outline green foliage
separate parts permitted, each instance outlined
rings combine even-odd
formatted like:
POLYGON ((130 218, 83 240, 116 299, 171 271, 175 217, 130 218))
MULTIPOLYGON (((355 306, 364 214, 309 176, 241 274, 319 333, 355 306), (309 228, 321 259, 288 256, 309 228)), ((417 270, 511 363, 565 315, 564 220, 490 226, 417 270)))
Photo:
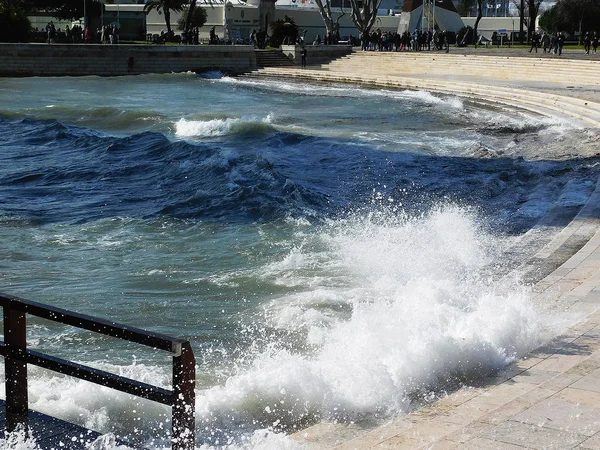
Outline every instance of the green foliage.
MULTIPOLYGON (((84 6, 82 0, 13 0, 13 3, 20 3, 26 10, 30 12, 34 10, 51 13, 53 17, 66 20, 73 20, 83 17, 84 13, 84 6)), ((88 17, 100 17, 103 5, 100 2, 92 0, 85 0, 85 11, 88 17)))
POLYGON ((475 43, 476 41, 475 33, 473 27, 469 26, 466 26, 461 28, 458 32, 456 36, 456 42, 461 46, 465 46, 470 45, 475 43))
MULTIPOLYGON (((207 19, 207 15, 206 10, 200 7, 195 7, 193 11, 190 26, 192 28, 196 27, 200 28, 206 23, 207 19)), ((181 15, 177 22, 177 28, 180 30, 184 30, 185 28, 187 16, 188 16, 189 8, 185 7, 182 11, 181 15)))
POLYGON ((5 1, 0 1, 0 42, 27 42, 29 37, 29 33, 31 25, 24 9, 20 8, 5 1))
POLYGON ((597 1, 589 0, 559 0, 553 7, 544 12, 540 18, 540 27, 551 33, 558 31, 567 32, 570 36, 579 31, 591 31, 600 30, 600 6, 597 1))
POLYGON ((559 23, 558 7, 557 9, 555 4, 554 6, 544 12, 540 17, 539 22, 539 26, 544 30, 548 32, 553 33, 562 28, 559 23))
POLYGON ((270 23, 272 34, 269 41, 269 45, 276 48, 280 46, 286 39, 290 42, 296 42, 298 38, 298 27, 293 19, 286 15, 283 20, 282 18, 270 23))
POLYGON ((470 13, 475 5, 476 1, 474 0, 459 0, 457 9, 459 14, 464 17, 466 16, 470 16, 470 13))
POLYGON ((168 39, 173 39, 173 33, 171 29, 170 16, 171 11, 180 12, 184 9, 188 2, 187 0, 147 0, 144 6, 144 12, 147 14, 154 9, 158 12, 164 14, 165 23, 167 28, 167 33, 168 39))

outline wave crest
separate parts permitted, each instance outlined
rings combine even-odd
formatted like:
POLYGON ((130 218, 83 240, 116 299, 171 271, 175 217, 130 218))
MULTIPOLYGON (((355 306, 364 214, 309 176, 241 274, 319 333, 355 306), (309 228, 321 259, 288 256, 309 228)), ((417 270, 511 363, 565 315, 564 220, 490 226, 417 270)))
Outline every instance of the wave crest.
POLYGON ((232 134, 251 133, 263 133, 272 131, 273 118, 271 114, 266 117, 262 118, 245 117, 239 118, 218 118, 207 120, 190 120, 182 118, 175 123, 175 134, 179 137, 198 137, 196 138, 224 136, 232 134))

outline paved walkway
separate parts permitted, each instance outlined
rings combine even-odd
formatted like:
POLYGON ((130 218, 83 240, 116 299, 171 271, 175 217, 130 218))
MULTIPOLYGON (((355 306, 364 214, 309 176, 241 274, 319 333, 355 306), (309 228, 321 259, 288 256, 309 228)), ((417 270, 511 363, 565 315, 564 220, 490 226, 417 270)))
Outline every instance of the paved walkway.
MULTIPOLYGON (((372 430, 362 430, 354 426, 322 423, 293 435, 310 449, 352 450, 357 449, 429 449, 433 450, 464 449, 474 450, 573 449, 600 449, 600 187, 597 187, 585 206, 568 226, 536 255, 536 261, 556 259, 567 241, 583 238, 588 242, 568 259, 536 284, 534 302, 542 308, 552 308, 582 318, 576 324, 565 330, 555 330, 556 338, 485 380, 478 386, 460 389, 437 402, 372 430)), ((494 49, 497 56, 514 56, 528 52, 522 49, 494 49)), ((566 51, 564 57, 600 59, 600 55, 586 55, 579 51, 570 56, 566 51)), ((471 49, 450 50, 463 53, 478 51, 471 49)), ((488 54, 493 49, 482 49, 488 54)))

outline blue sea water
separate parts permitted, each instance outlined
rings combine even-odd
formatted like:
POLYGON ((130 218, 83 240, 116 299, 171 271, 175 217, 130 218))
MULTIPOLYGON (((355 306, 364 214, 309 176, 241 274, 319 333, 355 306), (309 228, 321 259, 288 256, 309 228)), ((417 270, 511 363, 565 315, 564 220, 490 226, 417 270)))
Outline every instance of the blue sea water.
MULTIPOLYGON (((519 281, 517 255, 530 255, 561 228, 535 226, 553 207, 580 208, 595 188, 599 169, 594 136, 562 122, 475 107, 457 98, 414 92, 187 74, 110 77, 4 79, 0 89, 0 232, 2 237, 1 292, 191 340, 197 360, 197 436, 201 448, 296 448, 302 445, 284 436, 319 421, 374 423, 401 414, 504 365, 538 344, 542 338, 541 323, 557 319, 535 309, 528 287, 519 281), (540 237, 519 248, 524 236, 534 228, 540 237)), ((132 434, 151 448, 167 448, 170 414, 165 407, 30 366, 30 407, 117 437, 132 434)), ((28 340, 37 349, 167 388, 171 382, 168 360, 162 355, 32 318, 28 340)), ((110 438, 97 448, 114 448, 110 438)))

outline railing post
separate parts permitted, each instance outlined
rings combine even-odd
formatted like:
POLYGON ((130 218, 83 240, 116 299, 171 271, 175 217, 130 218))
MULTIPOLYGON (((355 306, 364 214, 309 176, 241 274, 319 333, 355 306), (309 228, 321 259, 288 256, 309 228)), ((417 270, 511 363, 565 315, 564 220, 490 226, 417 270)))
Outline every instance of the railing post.
POLYGON ((4 336, 7 353, 5 360, 6 412, 6 430, 9 432, 14 431, 19 424, 24 425, 27 429, 28 423, 28 395, 27 364, 24 359, 26 348, 26 313, 12 309, 10 304, 4 307, 4 336))
POLYGON ((181 347, 181 354, 173 357, 173 392, 174 402, 172 408, 172 450, 193 450, 195 445, 195 360, 193 352, 189 342, 184 342, 181 347))

